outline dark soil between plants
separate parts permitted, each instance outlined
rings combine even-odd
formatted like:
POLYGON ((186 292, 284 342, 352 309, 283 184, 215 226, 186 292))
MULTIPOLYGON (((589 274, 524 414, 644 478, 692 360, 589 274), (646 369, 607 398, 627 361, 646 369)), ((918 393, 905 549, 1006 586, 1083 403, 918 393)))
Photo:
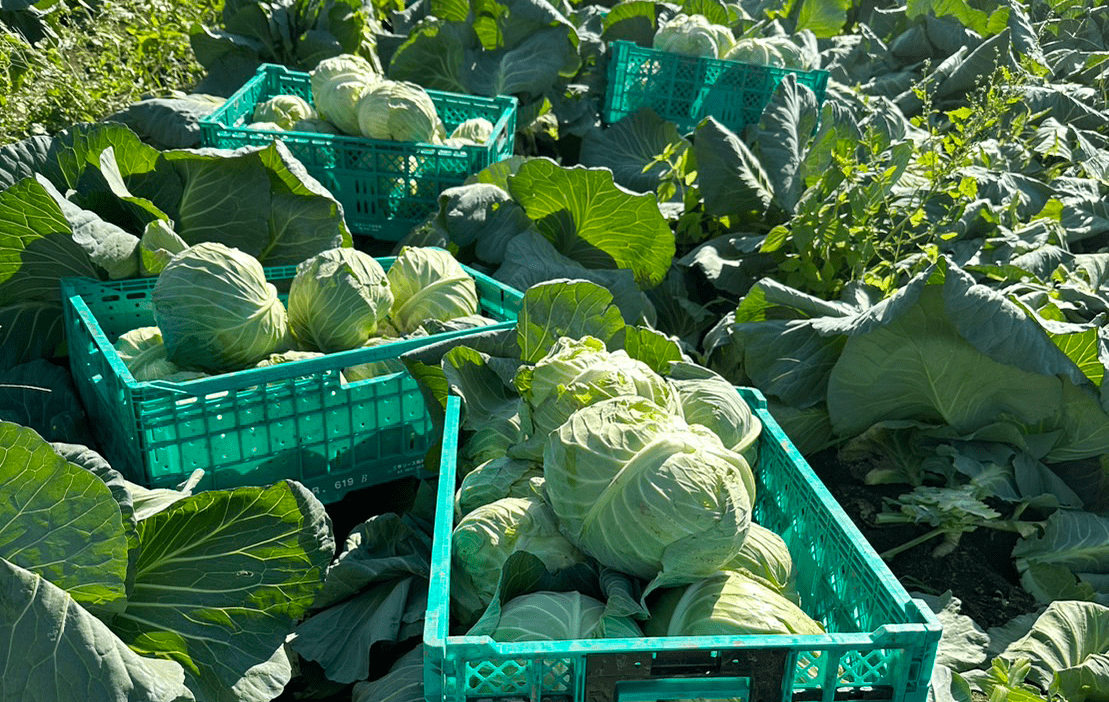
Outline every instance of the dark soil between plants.
MULTIPOLYGON (((1014 617, 1038 609, 1036 601, 1021 585, 1011 554, 1018 537, 1015 533, 981 528, 962 536, 956 549, 946 556, 934 557, 931 552, 943 540, 938 537, 894 556, 886 563, 908 591, 939 595, 949 590, 961 603, 961 613, 970 617, 983 629, 1003 625, 1014 617)), ((876 523, 876 515, 883 511, 883 498, 895 498, 908 490, 904 485, 867 486, 828 452, 808 458, 809 463, 870 544, 879 554, 909 541, 929 531, 930 527, 922 525, 881 525, 876 523)))

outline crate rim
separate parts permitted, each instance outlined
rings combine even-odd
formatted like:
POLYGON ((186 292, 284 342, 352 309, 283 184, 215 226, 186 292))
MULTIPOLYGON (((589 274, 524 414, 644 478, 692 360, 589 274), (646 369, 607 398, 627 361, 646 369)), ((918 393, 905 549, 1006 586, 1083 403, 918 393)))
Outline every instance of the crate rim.
MULTIPOLYGON (((209 396, 216 393, 334 371, 349 366, 392 358, 414 347, 467 335, 474 330, 468 329, 445 332, 414 339, 402 339, 378 346, 327 353, 320 357, 287 362, 260 368, 250 368, 179 382, 159 380, 137 381, 116 353, 107 353, 115 349, 82 296, 96 289, 124 293, 123 288, 152 290, 158 276, 105 281, 87 277, 64 277, 60 282, 62 301, 69 304, 85 326, 128 391, 135 393, 145 390, 156 390, 179 394, 181 399, 209 396)), ((461 263, 464 270, 476 279, 480 276, 484 283, 493 284, 507 300, 522 303, 523 293, 461 263)), ((291 279, 296 266, 263 267, 267 281, 291 279)), ((504 329, 515 325, 516 321, 508 320, 478 328, 485 330, 504 329)), ((349 383, 351 387, 379 380, 394 373, 349 383)), ((396 256, 375 258, 386 269, 395 261, 396 256)))
MULTIPOLYGON (((284 130, 259 130, 227 124, 226 119, 230 104, 244 95, 255 84, 265 79, 268 73, 283 74, 288 77, 299 78, 310 76, 309 72, 295 70, 281 64, 262 63, 250 77, 216 109, 199 120, 200 129, 215 133, 221 131, 229 135, 264 134, 279 138, 283 135, 293 135, 301 138, 322 139, 329 144, 364 147, 368 145, 385 146, 402 144, 428 150, 434 153, 483 153, 494 147, 491 139, 481 144, 471 144, 460 146, 437 145, 426 142, 402 142, 343 134, 330 134, 284 130)), ((482 96, 424 88, 434 102, 450 99, 463 98, 474 103, 500 107, 498 118, 493 129, 493 135, 506 131, 512 115, 518 108, 518 99, 513 95, 482 96)))
MULTIPOLYGON (((425 621, 423 644, 441 653, 444 661, 475 653, 491 658, 504 659, 529 656, 534 658, 620 652, 703 649, 757 649, 778 648, 819 650, 852 649, 862 646, 878 648, 920 643, 938 641, 942 631, 940 621, 923 600, 911 597, 848 516, 779 427, 764 423, 764 431, 769 427, 774 438, 796 461, 797 468, 808 478, 822 504, 829 509, 835 521, 860 549, 865 560, 909 620, 916 617, 920 621, 885 624, 870 632, 829 632, 818 635, 767 635, 757 634, 722 636, 624 638, 518 642, 498 642, 487 636, 449 635, 451 551, 451 534, 453 530, 453 505, 444 500, 437 501, 431 560, 443 565, 431 577, 429 593, 448 592, 447 600, 433 603, 438 597, 430 596, 425 621), (551 643, 559 644, 558 651, 551 651, 551 643)), ((448 436, 457 437, 460 429, 461 398, 449 394, 443 430, 444 442, 438 479, 453 485, 457 471, 457 450, 451 451, 445 442, 448 436)), ((765 396, 756 388, 736 387, 742 397, 762 411, 767 411, 765 396)))
MULTIPOLYGON (((803 69, 784 67, 738 60, 701 56, 689 56, 685 58, 742 65, 754 66, 774 69, 796 74, 813 75, 820 83, 826 84, 830 77, 830 72, 824 69, 803 69)), ((652 47, 644 47, 632 41, 621 39, 611 41, 612 46, 623 51, 642 51, 670 56, 683 56, 680 54, 676 54, 652 47)))

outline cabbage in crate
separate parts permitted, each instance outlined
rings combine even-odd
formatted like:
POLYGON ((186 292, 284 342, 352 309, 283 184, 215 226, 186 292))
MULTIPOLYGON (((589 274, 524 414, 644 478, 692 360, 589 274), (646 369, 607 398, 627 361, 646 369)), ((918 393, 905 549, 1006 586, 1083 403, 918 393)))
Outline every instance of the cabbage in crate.
POLYGON ((292 334, 302 348, 328 353, 363 347, 371 337, 377 334, 393 303, 393 297, 385 271, 372 256, 352 248, 336 248, 319 253, 298 265, 289 290, 288 311, 292 334))
POLYGON ((653 39, 653 48, 666 52, 698 57, 720 58, 733 46, 734 38, 728 27, 711 23, 702 15, 698 14, 687 15, 683 13, 679 13, 659 27, 653 39))
POLYGON ((605 604, 579 592, 538 591, 514 597, 502 607, 496 629, 488 635, 495 640, 504 642, 525 641, 558 641, 603 638, 633 638, 642 636, 640 629, 629 616, 605 616, 605 604))
POLYGON ((566 538, 603 565, 646 579, 660 578, 655 583, 687 583, 719 571, 739 550, 749 529, 755 485, 752 471, 743 457, 725 447, 714 433, 702 426, 691 424, 647 399, 626 396, 604 400, 574 412, 564 424, 548 438, 543 455, 546 496, 566 538))
POLYGON ((322 60, 310 74, 310 82, 313 101, 320 117, 332 124, 345 134, 359 135, 358 103, 365 91, 382 78, 368 61, 357 55, 342 54, 322 60))
POLYGON ((446 137, 444 126, 430 97, 424 89, 415 83, 399 81, 382 80, 366 88, 359 100, 357 107, 359 131, 365 137, 374 139, 442 144, 446 137))
POLYGON ((152 292, 153 310, 156 324, 161 331, 169 360, 187 369, 199 369, 215 373, 240 370, 254 364, 273 353, 287 350, 291 340, 286 309, 278 297, 276 288, 266 280, 262 266, 256 258, 238 249, 214 242, 204 242, 190 247, 173 257, 159 275, 152 292))
POLYGON ((387 276, 394 298, 390 318, 391 324, 399 334, 408 334, 418 329, 425 320, 432 319, 443 321, 478 314, 479 299, 475 280, 450 253, 444 250, 430 247, 403 247, 388 271, 387 276))
POLYGON ((283 94, 273 97, 256 105, 253 114, 253 122, 272 122, 285 131, 291 129, 298 121, 317 118, 316 112, 308 102, 299 96, 283 94))

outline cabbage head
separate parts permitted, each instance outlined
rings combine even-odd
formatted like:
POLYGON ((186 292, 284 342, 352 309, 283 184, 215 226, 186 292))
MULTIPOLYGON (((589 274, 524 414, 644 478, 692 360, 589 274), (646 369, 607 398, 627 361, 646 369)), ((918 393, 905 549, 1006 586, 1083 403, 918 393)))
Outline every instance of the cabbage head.
MULTIPOLYGON (((532 443, 537 457, 550 433, 558 429, 576 410, 605 399, 627 395, 644 397, 669 410, 677 412, 678 406, 673 391, 666 381, 643 362, 632 358, 623 350, 609 352, 603 342, 595 337, 587 336, 580 339, 565 337, 558 339, 549 352, 533 366, 521 367, 513 381, 524 402, 521 406, 521 424, 532 443)), ((517 448, 521 456, 532 454, 532 445, 517 448)))
POLYGON ((121 335, 114 344, 115 350, 135 380, 140 382, 158 380, 181 381, 204 377, 204 373, 184 370, 169 360, 160 329, 154 325, 131 330, 121 335))
POLYGON ((722 57, 728 60, 741 61, 747 63, 793 69, 806 70, 816 68, 804 50, 786 36, 771 36, 767 37, 749 37, 738 40, 722 57))
POLYGON ((367 88, 360 99, 357 106, 359 133, 367 138, 407 142, 443 143, 445 136, 445 128, 428 93, 417 84, 403 81, 383 80, 367 88))
POLYGON ((316 112, 308 102, 299 96, 283 94, 275 96, 256 105, 253 114, 253 121, 258 122, 273 122, 286 131, 292 128, 298 121, 317 118, 316 112))
POLYGON ((358 103, 365 91, 383 78, 366 59, 351 53, 323 59, 309 74, 313 101, 320 117, 332 124, 345 134, 359 135, 358 103))
POLYGON ((313 256, 298 265, 289 290, 288 309, 291 332, 302 348, 329 353, 361 347, 378 331, 379 324, 386 319, 393 302, 393 297, 385 271, 373 257, 354 248, 345 247, 327 250, 313 256))
POLYGON ((736 555, 725 564, 725 569, 745 571, 769 587, 795 601, 796 570, 788 546, 780 535, 752 521, 746 538, 736 555))
POLYGON ((725 570, 711 575, 685 587, 665 591, 650 609, 651 617, 643 624, 644 633, 649 636, 725 636, 755 634, 816 635, 825 633, 824 627, 805 613, 798 605, 777 592, 742 572, 725 570))
POLYGON ((271 354, 289 349, 290 335, 286 309, 278 297, 276 288, 266 281, 263 267, 256 258, 238 249, 214 242, 204 242, 190 247, 174 256, 160 273, 152 291, 153 310, 156 324, 161 330, 169 359, 180 366, 216 373, 239 370, 251 366, 271 354))
POLYGON ((290 127, 290 131, 327 134, 340 134, 338 128, 328 121, 318 118, 300 119, 290 127))
POLYGON ((494 640, 504 642, 531 641, 557 641, 604 638, 639 638, 643 633, 630 617, 605 616, 605 605, 598 600, 578 592, 539 591, 515 597, 503 605, 497 627, 490 635, 494 640))
POLYGON ((532 481, 533 477, 542 480, 542 468, 535 462, 502 457, 484 462, 468 473, 463 480, 455 496, 455 513, 457 517, 464 516, 479 507, 505 497, 528 497, 541 487, 532 481))
POLYGON ((481 145, 484 144, 492 137, 494 126, 489 120, 482 117, 476 117, 467 119, 458 125, 450 134, 449 139, 454 140, 460 140, 464 142, 481 145))
POLYGON ((417 329, 425 320, 432 319, 443 321, 478 314, 479 300, 475 280, 448 251, 431 247, 406 247, 402 248, 387 272, 387 276, 394 298, 390 316, 391 324, 398 333, 407 334, 417 329))
POLYGON ((679 13, 659 27, 654 37, 653 47, 661 51, 697 57, 720 58, 731 49, 734 39, 730 29, 725 26, 710 23, 703 15, 696 14, 690 15, 679 13))
POLYGON ((667 380, 676 393, 684 418, 691 424, 701 424, 717 434, 725 446, 743 455, 749 465, 755 466, 758 454, 758 440, 762 430, 762 423, 732 385, 721 377, 714 374, 713 377, 667 380))
POLYGON ((258 131, 266 130, 267 131, 286 131, 278 124, 273 122, 263 121, 256 121, 247 125, 247 129, 258 131))
POLYGON ((543 455, 546 497, 566 536, 585 553, 611 568, 649 580, 662 574, 664 582, 687 583, 715 572, 726 564, 740 548, 749 529, 754 485, 752 470, 740 455, 726 448, 713 433, 698 425, 691 425, 647 399, 626 396, 605 400, 574 412, 562 426, 548 438, 543 455))
POLYGON ((311 351, 290 350, 283 352, 270 354, 269 356, 257 362, 254 367, 259 368, 268 367, 277 365, 322 357, 323 353, 311 351))
MULTIPOLYGON (((405 367, 403 362, 397 357, 391 357, 350 366, 342 370, 342 374, 348 384, 403 371, 405 367)), ((370 348, 400 341, 396 337, 372 337, 363 344, 363 348, 370 348)))
POLYGON ((558 525, 548 506, 535 494, 525 497, 506 497, 475 509, 460 520, 452 533, 452 562, 459 573, 468 576, 483 604, 487 604, 494 596, 503 565, 510 555, 518 551, 526 551, 539 558, 550 572, 554 573, 582 562, 585 556, 559 532, 558 525))

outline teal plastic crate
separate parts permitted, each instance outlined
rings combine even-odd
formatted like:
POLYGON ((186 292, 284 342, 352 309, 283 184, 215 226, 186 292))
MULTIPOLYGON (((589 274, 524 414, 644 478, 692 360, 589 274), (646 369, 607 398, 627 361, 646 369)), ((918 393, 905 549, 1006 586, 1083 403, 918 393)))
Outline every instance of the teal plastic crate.
MULTIPOLYGON (((443 339, 514 325, 523 294, 467 267, 477 283, 482 314, 501 321, 495 326, 436 334, 375 347, 328 354, 323 357, 228 373, 186 382, 136 381, 112 346, 119 336, 133 328, 154 325, 151 296, 156 278, 104 282, 83 278, 62 279, 62 294, 71 372, 107 460, 130 480, 148 487, 173 487, 187 478, 199 467, 206 472, 197 489, 217 489, 271 483, 288 477, 302 482, 325 503, 338 500, 351 490, 422 473, 426 450, 439 439, 417 384, 406 371, 347 383, 341 369, 358 364, 397 357, 404 352, 443 339)), ((286 292, 296 267, 266 268, 267 279, 286 292)), ((387 270, 394 258, 377 258, 387 270)))
POLYGON ((738 389, 763 424, 756 475, 758 486, 753 518, 784 537, 798 569, 797 589, 806 612, 823 623, 829 632, 822 635, 761 635, 578 640, 505 643, 451 632, 449 619, 450 553, 459 420, 459 398, 448 399, 439 482, 428 608, 425 625, 425 697, 428 702, 467 702, 508 698, 573 702, 601 702, 707 698, 770 702, 864 700, 875 702, 925 702, 942 627, 925 603, 911 598, 852 523, 768 412, 765 399, 756 389, 738 389))
POLYGON ((608 70, 608 88, 605 94, 603 120, 610 124, 645 107, 650 107, 660 116, 675 123, 682 132, 692 131, 705 117, 711 116, 733 131, 739 131, 749 124, 757 123, 776 88, 786 75, 793 74, 798 82, 813 90, 819 104, 824 99, 829 73, 821 70, 796 70, 718 59, 685 56, 639 46, 631 42, 620 40, 611 43, 608 70))
POLYGON ((467 118, 484 117, 494 125, 493 134, 486 144, 455 147, 314 133, 247 129, 257 104, 279 94, 297 95, 312 103, 310 75, 273 64, 265 64, 217 110, 199 121, 205 146, 232 149, 248 146, 264 146, 279 138, 306 168, 309 174, 321 182, 343 206, 346 221, 352 232, 395 242, 437 208, 437 198, 444 189, 460 185, 468 176, 511 155, 515 136, 517 103, 515 96, 481 97, 427 89, 448 133, 467 118))

